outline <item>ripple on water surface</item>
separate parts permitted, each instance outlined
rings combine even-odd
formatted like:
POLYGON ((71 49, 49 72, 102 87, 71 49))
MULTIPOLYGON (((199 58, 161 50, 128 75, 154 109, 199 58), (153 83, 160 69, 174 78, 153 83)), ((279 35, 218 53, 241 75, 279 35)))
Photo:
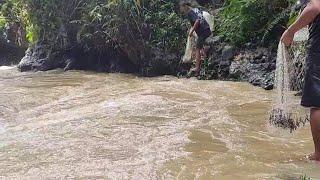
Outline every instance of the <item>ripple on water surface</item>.
POLYGON ((112 74, 100 74, 77 71, 66 72, 58 71, 31 73, 18 73, 14 68, 0 71, 0 88, 4 90, 0 92, 1 97, 0 102, 0 176, 8 178, 75 178, 142 179, 234 179, 287 179, 299 177, 303 172, 313 177, 320 177, 317 166, 300 159, 303 155, 312 150, 312 142, 307 128, 302 128, 294 134, 277 133, 267 128, 267 118, 273 93, 242 83, 178 79, 168 76, 156 78, 138 78, 130 75, 112 74))

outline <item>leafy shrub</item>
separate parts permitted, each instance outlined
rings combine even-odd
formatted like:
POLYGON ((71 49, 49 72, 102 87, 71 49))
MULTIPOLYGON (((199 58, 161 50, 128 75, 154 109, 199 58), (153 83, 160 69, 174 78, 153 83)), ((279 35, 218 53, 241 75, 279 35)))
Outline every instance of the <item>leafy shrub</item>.
MULTIPOLYGON (((249 42, 257 42, 262 40, 264 34, 273 27, 272 23, 278 18, 280 14, 294 3, 293 0, 228 0, 227 4, 220 15, 220 24, 218 28, 219 34, 232 43, 236 45, 240 45, 249 42)), ((275 24, 285 25, 287 21, 280 18, 275 24)), ((286 12, 285 15, 286 18, 286 12)))
POLYGON ((88 48, 101 48, 110 45, 118 46, 124 49, 130 49, 135 48, 141 50, 141 48, 156 47, 171 52, 182 53, 187 30, 186 21, 181 18, 177 12, 177 2, 169 0, 157 0, 153 1, 143 0, 69 0, 65 1, 57 0, 6 0, 1 10, 1 19, 6 19, 0 21, 1 24, 18 22, 24 25, 27 32, 27 37, 30 42, 43 41, 54 43, 60 32, 62 26, 68 26, 70 25, 77 26, 77 38, 79 43, 88 48))
POLYGON ((121 46, 126 49, 133 46, 146 48, 146 46, 158 47, 166 51, 175 52, 180 52, 184 49, 183 45, 187 34, 180 32, 187 32, 186 23, 176 12, 176 3, 169 0, 161 0, 151 1, 143 0, 139 1, 127 0, 114 0, 107 3, 99 1, 92 1, 86 8, 82 14, 86 14, 89 16, 84 16, 76 21, 81 23, 82 27, 81 31, 78 36, 80 41, 84 42, 85 41, 90 42, 95 35, 94 34, 98 35, 107 40, 114 40, 121 46))
POLYGON ((0 32, 3 32, 6 24, 6 21, 4 17, 2 16, 0 16, 0 32))
POLYGON ((10 25, 16 23, 18 23, 23 26, 26 31, 26 36, 30 43, 33 43, 39 41, 43 41, 50 42, 54 43, 60 31, 61 26, 68 23, 77 10, 79 6, 84 4, 82 0, 69 0, 65 1, 55 0, 5 0, 2 5, 0 13, 0 17, 4 17, 6 24, 10 25))

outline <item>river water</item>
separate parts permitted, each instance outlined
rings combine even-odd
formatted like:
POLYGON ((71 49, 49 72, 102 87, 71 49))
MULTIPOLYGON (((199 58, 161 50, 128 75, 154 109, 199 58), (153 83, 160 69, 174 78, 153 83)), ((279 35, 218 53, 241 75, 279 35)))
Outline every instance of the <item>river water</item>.
POLYGON ((11 179, 65 179, 69 178, 82 179, 181 179, 236 179, 240 180, 259 179, 296 179, 305 174, 315 179, 320 177, 320 165, 307 161, 304 156, 313 150, 312 141, 309 126, 301 128, 292 134, 285 131, 269 127, 267 123, 274 93, 243 83, 215 81, 200 81, 193 79, 178 79, 174 77, 143 78, 125 74, 109 74, 78 71, 63 72, 59 70, 44 72, 35 72, 19 73, 15 67, 0 67, 0 177, 11 179))

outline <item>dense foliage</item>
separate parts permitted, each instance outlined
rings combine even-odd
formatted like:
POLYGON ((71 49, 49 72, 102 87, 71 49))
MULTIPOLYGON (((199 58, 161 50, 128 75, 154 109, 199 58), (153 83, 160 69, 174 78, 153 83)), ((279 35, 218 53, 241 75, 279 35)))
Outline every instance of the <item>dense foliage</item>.
MULTIPOLYGON (((275 33, 271 31, 277 26, 284 27, 287 23, 289 16, 290 12, 290 8, 295 2, 295 0, 228 0, 226 5, 220 15, 220 25, 218 28, 219 34, 223 36, 227 40, 234 44, 239 45, 249 42, 257 42, 263 40, 270 33, 275 33)), ((279 28, 275 30, 279 32, 279 28)))
POLYGON ((79 17, 71 22, 81 25, 81 29, 78 33, 78 41, 88 49, 93 48, 100 49, 110 42, 116 47, 129 54, 131 58, 137 60, 146 57, 152 48, 158 48, 164 51, 176 53, 182 53, 184 49, 184 43, 186 36, 186 24, 184 20, 180 18, 177 12, 177 3, 169 0, 163 0, 151 1, 143 0, 139 1, 127 0, 115 0, 107 2, 97 0, 89 2, 81 12, 84 16, 79 17))
MULTIPOLYGON (((12 26, 19 32, 22 28, 24 32, 19 34, 26 37, 30 45, 40 41, 50 52, 60 52, 74 54, 85 53, 93 55, 90 59, 98 59, 102 58, 105 62, 120 54, 139 68, 146 66, 140 64, 148 64, 153 67, 153 60, 157 58, 157 63, 162 60, 166 61, 168 56, 172 59, 163 68, 171 68, 171 63, 177 65, 184 50, 189 23, 180 15, 178 5, 181 0, 64 0, 0 0, 1 7, 0 16, 0 31, 3 31, 5 26, 12 26)), ((295 16, 289 20, 292 6, 296 0, 217 0, 219 5, 225 4, 218 15, 215 35, 220 35, 226 41, 238 46, 251 42, 277 42, 288 21, 292 22, 295 16)), ((212 12, 216 6, 215 1, 202 1, 207 11, 212 12)), ((195 4, 195 0, 188 0, 195 4)))
MULTIPOLYGON (((5 0, 1 6, 0 21, 0 28, 9 23, 21 23, 27 31, 26 35, 29 42, 34 42, 40 40, 47 40, 53 42, 57 36, 61 31, 62 25, 77 24, 78 28, 77 34, 78 42, 83 44, 86 48, 91 48, 98 44, 100 48, 103 43, 107 44, 111 41, 125 49, 130 49, 134 46, 139 48, 156 47, 171 52, 182 52, 185 40, 185 36, 188 26, 179 14, 177 5, 179 1, 161 0, 150 1, 144 0, 69 0, 65 1, 55 0, 5 0), (97 38, 104 42, 96 43, 97 38)), ((289 8, 295 3, 295 0, 227 0, 223 9, 219 16, 219 25, 217 28, 218 33, 233 44, 240 45, 248 42, 265 40, 277 26, 285 26, 288 21, 289 8)))
MULTIPOLYGON (((181 52, 185 38, 185 33, 180 32, 186 32, 186 23, 179 16, 177 12, 177 2, 166 0, 146 1, 148 0, 72 0, 65 1, 55 0, 6 0, 1 9, 0 22, 1 27, 9 23, 19 22, 24 26, 27 32, 27 37, 30 42, 41 41, 47 41, 54 42, 56 37, 61 33, 61 28, 70 24, 76 24, 79 30, 77 33, 78 41, 88 48, 95 46, 97 38, 107 44, 113 40, 118 45, 124 48, 129 48, 145 46, 154 46, 169 51, 174 52, 178 51, 181 52)), ((101 45, 101 42, 97 44, 101 45)))

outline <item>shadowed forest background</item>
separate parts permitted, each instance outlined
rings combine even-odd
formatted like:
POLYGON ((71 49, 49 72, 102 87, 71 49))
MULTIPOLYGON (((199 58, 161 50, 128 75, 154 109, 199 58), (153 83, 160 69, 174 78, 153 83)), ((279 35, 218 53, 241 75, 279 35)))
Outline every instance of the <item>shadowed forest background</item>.
MULTIPOLYGON (((115 72, 134 73, 144 76, 173 75, 184 76, 190 65, 182 65, 180 61, 185 49, 187 34, 190 25, 179 11, 179 1, 159 0, 150 1, 138 0, 69 0, 65 1, 55 0, 2 0, 0 18, 1 46, 11 50, 0 52, 2 56, 0 63, 5 64, 17 63, 24 57, 18 66, 21 71, 38 70, 44 71, 57 68, 90 70, 106 72, 115 72)), ((299 9, 296 0, 247 0, 243 1, 235 0, 200 0, 198 1, 190 1, 194 7, 200 7, 215 16, 215 28, 214 35, 209 40, 210 49, 208 58, 203 65, 200 79, 226 79, 246 81, 267 89, 272 89, 274 76, 276 47, 280 36, 287 26, 291 24, 297 16, 299 9)))

